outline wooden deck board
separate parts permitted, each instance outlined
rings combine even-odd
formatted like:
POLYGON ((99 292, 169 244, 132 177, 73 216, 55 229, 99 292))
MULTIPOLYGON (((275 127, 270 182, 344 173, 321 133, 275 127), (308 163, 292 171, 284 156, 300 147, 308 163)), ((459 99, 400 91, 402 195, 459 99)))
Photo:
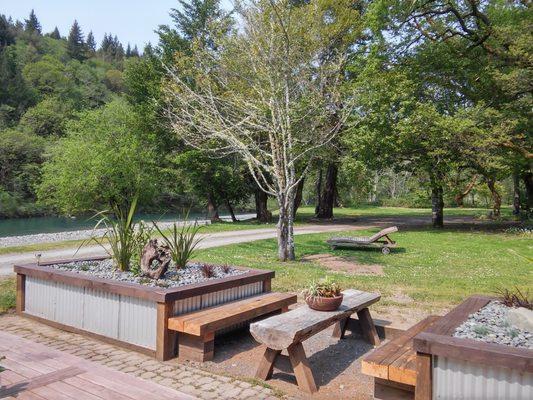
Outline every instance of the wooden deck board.
POLYGON ((45 399, 66 400, 192 400, 193 397, 139 378, 104 367, 72 355, 51 349, 45 346, 0 331, 0 352, 6 357, 1 363, 7 370, 0 373, 0 377, 2 384, 0 391, 0 398, 15 398, 19 400, 41 400, 45 399))

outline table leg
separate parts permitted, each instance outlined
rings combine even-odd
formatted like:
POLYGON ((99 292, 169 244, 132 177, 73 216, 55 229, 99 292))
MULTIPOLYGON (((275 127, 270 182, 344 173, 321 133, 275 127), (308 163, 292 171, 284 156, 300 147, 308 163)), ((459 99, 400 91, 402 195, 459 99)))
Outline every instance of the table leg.
POLYGON ((310 366, 301 343, 296 343, 287 348, 288 352, 290 361, 300 389, 309 393, 313 393, 317 391, 317 389, 310 366))
POLYGON ((358 317, 363 334, 364 334, 371 345, 377 346, 380 344, 380 340, 368 308, 365 308, 357 312, 358 317))
POLYGON ((332 337, 340 339, 344 338, 348 323, 348 321, 350 317, 344 319, 339 321, 335 324, 334 329, 332 336, 332 337))
POLYGON ((267 380, 271 378, 273 371, 274 365, 277 358, 281 351, 277 350, 274 350, 270 348, 266 347, 256 372, 256 377, 263 380, 267 380))

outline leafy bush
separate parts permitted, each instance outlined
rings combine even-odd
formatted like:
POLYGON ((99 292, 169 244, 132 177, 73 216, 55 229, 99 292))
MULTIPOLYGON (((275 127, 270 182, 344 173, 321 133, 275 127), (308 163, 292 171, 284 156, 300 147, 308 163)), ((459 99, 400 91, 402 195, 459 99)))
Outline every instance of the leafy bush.
POLYGON ((166 244, 170 249, 172 259, 177 268, 184 268, 189 260, 191 259, 199 243, 201 242, 202 238, 198 237, 198 233, 201 228, 196 221, 193 223, 188 222, 188 213, 181 224, 174 223, 172 228, 170 234, 166 234, 153 222, 154 226, 161 236, 166 244))
POLYGON ((313 281, 309 287, 304 291, 304 298, 313 297, 323 297, 330 298, 338 296, 341 294, 341 289, 339 285, 335 282, 326 277, 325 279, 317 281, 313 281))

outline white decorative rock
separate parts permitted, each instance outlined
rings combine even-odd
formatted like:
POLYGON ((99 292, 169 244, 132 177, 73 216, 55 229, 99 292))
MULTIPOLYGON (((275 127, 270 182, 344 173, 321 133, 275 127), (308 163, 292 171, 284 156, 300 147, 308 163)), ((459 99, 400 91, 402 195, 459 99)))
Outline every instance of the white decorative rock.
POLYGON ((507 319, 510 324, 515 326, 520 329, 530 332, 533 332, 533 310, 530 310, 523 307, 518 308, 514 308, 509 310, 507 319))

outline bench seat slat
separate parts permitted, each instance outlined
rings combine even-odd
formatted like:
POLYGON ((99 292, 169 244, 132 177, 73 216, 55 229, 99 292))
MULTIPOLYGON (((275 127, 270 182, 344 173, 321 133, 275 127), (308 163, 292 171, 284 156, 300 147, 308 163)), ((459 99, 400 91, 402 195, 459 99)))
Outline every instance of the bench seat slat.
POLYGON ((213 332, 262 315, 279 310, 292 304, 296 303, 297 298, 295 294, 279 293, 268 293, 264 294, 192 312, 187 314, 169 318, 168 323, 168 329, 197 336, 201 336, 208 332, 213 332))
POLYGON ((414 386, 416 382, 416 353, 413 348, 413 338, 419 333, 425 330, 441 318, 437 316, 429 316, 412 327, 396 338, 375 350, 362 361, 362 372, 373 377, 389 380, 395 382, 414 386))

